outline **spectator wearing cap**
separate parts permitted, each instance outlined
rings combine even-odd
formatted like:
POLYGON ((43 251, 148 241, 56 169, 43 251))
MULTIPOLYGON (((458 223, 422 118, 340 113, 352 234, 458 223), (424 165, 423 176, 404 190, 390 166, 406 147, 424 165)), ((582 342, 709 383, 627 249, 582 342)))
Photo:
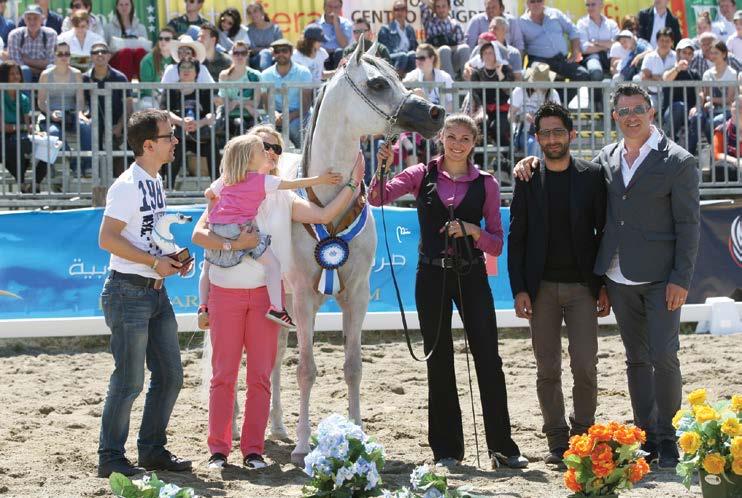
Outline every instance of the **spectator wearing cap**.
POLYGON ((589 79, 587 69, 580 65, 582 54, 579 34, 575 26, 569 18, 558 9, 545 7, 544 0, 527 0, 528 10, 518 19, 523 35, 526 54, 529 60, 529 65, 538 62, 543 62, 548 64, 551 70, 561 77, 576 81, 585 81, 589 79), (571 54, 565 39, 565 35, 570 40, 571 54))
POLYGON ((90 23, 91 17, 84 9, 80 9, 73 12, 71 16, 72 29, 59 35, 58 41, 68 43, 72 54, 71 65, 83 72, 90 68, 91 64, 90 56, 93 44, 105 42, 104 38, 100 35, 90 30, 90 23))
POLYGON ((341 16, 343 0, 324 0, 323 6, 324 10, 323 15, 314 22, 321 27, 327 41, 322 45, 328 53, 329 57, 325 63, 326 70, 334 70, 342 58, 343 50, 352 40, 353 23, 348 19, 341 16))
POLYGON ((198 41, 204 46, 206 55, 203 63, 214 81, 218 80, 220 73, 232 65, 232 60, 227 54, 217 49, 219 34, 218 28, 210 23, 206 23, 201 25, 198 37, 198 41))
POLYGON ((26 7, 23 15, 24 25, 14 29, 8 34, 8 50, 9 58, 13 60, 21 67, 25 82, 37 81, 42 71, 48 66, 54 62, 55 52, 57 41, 57 32, 50 28, 42 25, 43 12, 40 6, 34 4, 26 7))
POLYGON ((601 81, 610 71, 609 52, 619 31, 617 23, 613 20, 605 17, 602 13, 604 5, 603 0, 587 0, 585 4, 587 9, 587 15, 578 20, 576 27, 580 37, 581 49, 584 57, 583 64, 587 68, 591 81, 601 81))
POLYGON ((735 32, 729 36, 726 42, 730 53, 738 59, 742 59, 742 10, 737 10, 734 15, 734 20, 735 32))
MULTIPOLYGON (((673 47, 672 31, 668 28, 663 28, 656 34, 657 48, 651 52, 643 59, 641 69, 641 80, 646 81, 661 81, 665 72, 676 65, 676 56, 673 47)), ((647 89, 653 101, 653 107, 658 110, 658 96, 659 88, 655 86, 649 86, 647 89)))
POLYGON ((418 44, 414 28, 407 21, 408 9, 406 0, 396 0, 393 5, 392 19, 390 23, 381 27, 378 34, 377 41, 389 51, 392 63, 402 78, 408 72, 415 68, 415 51, 418 44))
MULTIPOLYGON (((275 124, 277 129, 282 129, 286 122, 288 122, 289 136, 295 147, 301 147, 301 130, 305 116, 312 102, 312 89, 301 89, 301 97, 299 88, 291 88, 288 92, 288 109, 284 109, 284 100, 281 92, 274 92, 275 124)), ((261 80, 266 82, 273 83, 276 88, 280 88, 287 83, 312 81, 312 75, 309 69, 302 65, 292 62, 293 45, 288 39, 279 39, 271 44, 272 51, 275 64, 264 70, 261 75, 261 80)), ((265 108, 269 108, 266 101, 265 108)))
POLYGON ((479 38, 481 34, 491 30, 491 24, 495 17, 503 17, 508 20, 509 30, 507 36, 507 41, 508 45, 513 46, 521 52, 524 48, 523 37, 517 19, 511 14, 505 12, 505 7, 502 0, 486 0, 485 7, 485 12, 482 12, 472 17, 466 27, 466 41, 472 51, 480 45, 479 38))
POLYGON ((329 56, 326 50, 320 45, 326 41, 321 27, 316 24, 310 24, 305 27, 301 38, 297 42, 296 50, 293 51, 291 58, 294 63, 300 64, 308 68, 312 75, 312 81, 319 82, 325 79, 325 72, 324 65, 329 56))
POLYGON ((522 57, 520 51, 515 47, 507 43, 510 22, 504 17, 498 16, 491 21, 489 31, 479 35, 479 43, 472 52, 472 56, 465 66, 463 76, 465 80, 469 80, 473 71, 482 67, 483 63, 480 54, 480 47, 485 43, 492 43, 495 49, 495 53, 498 63, 509 65, 515 81, 521 81, 523 77, 522 57))
POLYGON ((426 43, 436 47, 441 69, 452 76, 462 71, 466 62, 470 58, 471 49, 466 43, 463 27, 457 20, 452 18, 450 14, 451 8, 451 0, 420 0, 419 4, 421 20, 425 33, 426 43))
POLYGON ((229 6, 219 16, 219 20, 217 25, 219 30, 219 37, 218 44, 227 52, 231 52, 233 46, 236 41, 243 41, 250 47, 251 42, 247 28, 241 24, 242 20, 239 10, 229 6))
POLYGON ((256 2, 249 5, 246 9, 247 15, 250 21, 247 27, 251 43, 251 56, 249 62, 250 66, 261 71, 270 66, 273 62, 272 56, 271 43, 283 37, 280 27, 270 21, 269 17, 260 3, 256 2))
POLYGON ((673 43, 677 43, 681 38, 681 34, 679 21, 671 12, 668 7, 670 0, 654 0, 654 5, 645 9, 640 11, 638 15, 639 30, 638 37, 649 41, 653 48, 657 48, 656 34, 663 28, 668 28, 671 30, 673 43))
POLYGON ((712 31, 718 36, 719 40, 726 41, 728 38, 736 33, 734 18, 737 8, 735 0, 717 0, 717 18, 712 24, 712 31))
POLYGON ((189 35, 182 35, 178 40, 170 42, 170 54, 174 63, 167 66, 163 72, 161 82, 164 83, 176 83, 179 79, 177 65, 181 60, 188 60, 200 62, 196 68, 197 74, 196 83, 213 83, 214 81, 209 71, 200 66, 206 60, 206 50, 203 44, 193 40, 189 35))
POLYGON ((166 24, 173 29, 178 37, 188 33, 190 26, 194 26, 197 28, 209 21, 199 13, 204 5, 204 0, 184 0, 185 10, 185 14, 175 17, 166 24))
MULTIPOLYGON (((62 31, 63 19, 61 15, 49 9, 49 0, 34 0, 33 3, 41 8, 42 22, 42 26, 48 27, 54 30, 59 35, 62 31)), ((26 26, 24 17, 20 18, 18 23, 18 27, 26 26)))
MULTIPOLYGON (((374 36, 370 23, 365 18, 359 18, 354 22, 353 29, 353 35, 354 41, 343 50, 343 57, 347 57, 353 53, 360 42, 364 53, 370 49, 373 44, 374 36)), ((382 43, 377 46, 377 57, 381 58, 391 64, 391 59, 389 51, 382 43)))
POLYGON ((652 52, 652 46, 645 40, 636 38, 635 34, 630 29, 624 29, 616 36, 616 41, 612 46, 609 55, 611 63, 611 73, 615 81, 632 81, 634 77, 639 74, 643 60, 648 54, 652 52))
MULTIPOLYGON (((106 42, 95 42, 91 49, 92 67, 81 76, 84 83, 96 83, 99 89, 103 89, 107 83, 125 83, 129 81, 125 74, 110 66, 111 52, 106 42)), ((125 123, 124 116, 132 113, 133 108, 131 94, 128 90, 116 89, 112 91, 111 114, 114 118, 112 130, 114 149, 119 149, 123 142, 123 130, 125 123)), ((99 147, 101 151, 105 151, 104 141, 105 137, 105 100, 104 96, 99 96, 94 104, 90 92, 86 90, 85 98, 88 111, 87 115, 92 120, 93 116, 92 112, 93 104, 98 106, 97 112, 99 135, 99 147)), ((114 169, 114 176, 118 176, 124 170, 124 166, 120 161, 114 169)))
MULTIPOLYGON (((663 116, 663 126, 665 134, 683 146, 688 144, 679 142, 680 134, 685 128, 689 110, 696 106, 696 87, 683 87, 663 88, 663 102, 666 106, 663 116)), ((676 48, 676 62, 674 66, 666 70, 663 75, 663 81, 700 81, 702 76, 691 69, 690 64, 695 51, 693 40, 684 37, 678 44, 676 48)))
POLYGON ((0 49, 7 47, 8 41, 8 35, 16 26, 14 20, 11 19, 5 16, 5 11, 7 7, 7 0, 0 0, 0 40, 2 40, 2 46, 0 49))

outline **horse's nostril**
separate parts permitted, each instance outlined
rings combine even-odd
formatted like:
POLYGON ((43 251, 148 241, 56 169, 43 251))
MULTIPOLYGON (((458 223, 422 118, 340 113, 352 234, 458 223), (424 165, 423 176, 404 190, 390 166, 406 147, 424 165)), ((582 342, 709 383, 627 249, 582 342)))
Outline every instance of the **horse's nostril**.
POLYGON ((430 113, 430 117, 434 120, 438 121, 437 120, 441 119, 443 115, 441 106, 431 106, 430 113))

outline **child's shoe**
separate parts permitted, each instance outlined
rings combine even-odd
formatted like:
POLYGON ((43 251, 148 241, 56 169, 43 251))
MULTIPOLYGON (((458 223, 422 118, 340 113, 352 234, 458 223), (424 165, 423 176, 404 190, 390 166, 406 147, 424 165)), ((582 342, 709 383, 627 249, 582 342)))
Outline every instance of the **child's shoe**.
POLYGON ((264 317, 275 322, 282 326, 293 330, 296 326, 292 319, 285 309, 280 310, 272 306, 271 306, 269 310, 264 317))
POLYGON ((199 329, 204 330, 209 329, 209 318, 207 305, 203 304, 199 306, 197 315, 198 317, 198 325, 199 329))

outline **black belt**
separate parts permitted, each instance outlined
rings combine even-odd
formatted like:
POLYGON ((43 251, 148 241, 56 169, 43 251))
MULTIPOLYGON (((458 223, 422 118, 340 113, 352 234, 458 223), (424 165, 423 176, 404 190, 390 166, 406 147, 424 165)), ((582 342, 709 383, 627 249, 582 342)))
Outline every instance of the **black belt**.
POLYGON ((419 262, 423 264, 430 265, 442 268, 450 268, 474 265, 485 263, 483 257, 477 257, 471 261, 458 258, 449 257, 433 258, 423 255, 419 255, 419 262))
POLYGON ((161 289, 165 279, 154 279, 135 274, 122 273, 111 269, 110 278, 114 280, 123 280, 129 282, 130 284, 147 288, 161 289))

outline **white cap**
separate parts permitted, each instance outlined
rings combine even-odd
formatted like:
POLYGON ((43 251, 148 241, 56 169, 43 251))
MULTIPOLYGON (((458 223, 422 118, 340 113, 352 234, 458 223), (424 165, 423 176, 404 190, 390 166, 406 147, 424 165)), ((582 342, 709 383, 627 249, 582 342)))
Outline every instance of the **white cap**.
POLYGON ((635 35, 629 30, 621 30, 616 37, 617 40, 623 37, 627 37, 630 38, 635 39, 635 35))

